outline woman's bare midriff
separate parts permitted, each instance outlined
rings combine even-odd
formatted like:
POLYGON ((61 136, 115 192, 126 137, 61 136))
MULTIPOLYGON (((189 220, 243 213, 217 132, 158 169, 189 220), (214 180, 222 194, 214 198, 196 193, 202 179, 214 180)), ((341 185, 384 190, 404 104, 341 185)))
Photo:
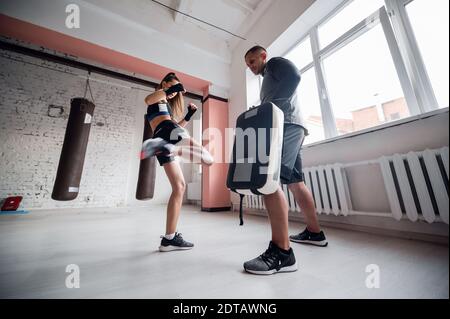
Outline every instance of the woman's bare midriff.
POLYGON ((150 121, 150 125, 153 132, 154 132, 157 126, 162 122, 168 120, 172 121, 172 118, 168 115, 161 115, 156 117, 150 121))

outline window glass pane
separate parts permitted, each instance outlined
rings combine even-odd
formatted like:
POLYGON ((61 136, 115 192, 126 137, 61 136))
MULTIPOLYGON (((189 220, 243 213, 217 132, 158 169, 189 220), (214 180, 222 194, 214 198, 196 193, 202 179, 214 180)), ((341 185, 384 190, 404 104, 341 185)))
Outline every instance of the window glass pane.
POLYGON ((391 121, 406 117, 410 115, 389 50, 381 25, 378 25, 336 52, 324 60, 324 68, 330 100, 339 134, 344 134, 376 126, 391 121))
POLYGON ((300 107, 309 135, 305 139, 304 145, 305 145, 324 140, 325 138, 319 98, 315 73, 315 68, 311 68, 302 74, 301 82, 298 88, 298 96, 300 107))
POLYGON ((313 62, 312 50, 311 47, 310 38, 308 37, 303 41, 286 55, 286 58, 292 61, 297 67, 300 70, 312 62, 313 62))
POLYGON ((449 106, 449 5, 449 0, 415 0, 406 6, 406 9, 417 41, 431 82, 440 108, 449 106))
POLYGON ((378 9, 384 6, 384 0, 353 0, 332 18, 318 27, 320 47, 323 48, 335 40, 360 22, 378 9))

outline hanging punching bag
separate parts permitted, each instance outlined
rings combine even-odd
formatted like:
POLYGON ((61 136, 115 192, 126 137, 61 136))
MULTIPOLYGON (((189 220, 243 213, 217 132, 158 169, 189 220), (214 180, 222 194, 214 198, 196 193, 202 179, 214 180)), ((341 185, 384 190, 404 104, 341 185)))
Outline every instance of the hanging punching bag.
POLYGON ((73 98, 71 101, 71 107, 62 149, 54 186, 51 199, 63 201, 73 200, 77 197, 84 163, 86 150, 88 141, 92 118, 95 106, 92 102, 84 98, 73 98))
MULTIPOLYGON (((155 182, 156 174, 156 168, 155 155, 140 161, 139 174, 136 193, 136 199, 141 200, 145 200, 152 199, 154 195, 155 182)), ((152 138, 153 134, 152 130, 146 116, 144 116, 144 128, 143 141, 152 138)))

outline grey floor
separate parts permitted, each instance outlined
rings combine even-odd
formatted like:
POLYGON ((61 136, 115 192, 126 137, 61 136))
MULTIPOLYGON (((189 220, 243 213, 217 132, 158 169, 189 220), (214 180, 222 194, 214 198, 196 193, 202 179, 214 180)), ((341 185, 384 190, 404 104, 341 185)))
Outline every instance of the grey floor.
MULTIPOLYGON (((193 241, 197 246, 194 250, 159 254, 157 250, 165 222, 165 206, 157 206, 152 209, 83 209, 60 212, 54 211, 38 211, 22 216, 0 216, 0 298, 198 298, 202 299, 217 298, 259 299, 304 298, 449 298, 449 247, 423 242, 406 240, 330 228, 325 229, 330 245, 326 248, 298 245, 292 245, 299 263, 299 272, 263 277, 250 275, 243 272, 242 263, 262 253, 267 247, 269 239, 269 226, 265 217, 247 216, 245 227, 238 227, 238 215, 229 213, 205 213, 193 206, 184 206, 179 230, 187 240, 193 241), (80 288, 66 288, 66 266, 70 264, 77 264, 80 270, 80 288), (366 266, 375 263, 380 269, 380 287, 372 289, 366 287, 366 266)), ((304 225, 292 222, 290 226, 292 232, 298 232, 304 225)))

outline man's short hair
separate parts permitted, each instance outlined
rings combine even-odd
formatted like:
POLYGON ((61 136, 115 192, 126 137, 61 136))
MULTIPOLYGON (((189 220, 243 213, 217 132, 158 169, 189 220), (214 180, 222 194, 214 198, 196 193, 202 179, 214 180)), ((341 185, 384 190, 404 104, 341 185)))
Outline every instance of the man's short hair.
POLYGON ((261 46, 257 45, 258 46, 255 46, 248 50, 246 54, 245 53, 245 58, 250 54, 258 52, 267 52, 266 49, 261 46))

